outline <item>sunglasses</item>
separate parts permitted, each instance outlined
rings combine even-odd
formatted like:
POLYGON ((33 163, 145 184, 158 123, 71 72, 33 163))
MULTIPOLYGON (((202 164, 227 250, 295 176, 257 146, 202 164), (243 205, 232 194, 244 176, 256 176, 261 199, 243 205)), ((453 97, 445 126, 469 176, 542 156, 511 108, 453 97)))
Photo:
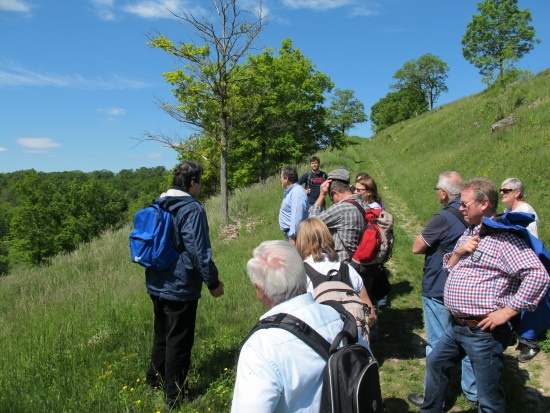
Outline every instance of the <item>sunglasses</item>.
POLYGON ((507 194, 513 191, 514 191, 514 189, 502 188, 500 190, 501 193, 507 194))
POLYGON ((465 202, 461 201, 459 203, 462 208, 467 209, 474 203, 478 201, 473 201, 467 204, 465 202))

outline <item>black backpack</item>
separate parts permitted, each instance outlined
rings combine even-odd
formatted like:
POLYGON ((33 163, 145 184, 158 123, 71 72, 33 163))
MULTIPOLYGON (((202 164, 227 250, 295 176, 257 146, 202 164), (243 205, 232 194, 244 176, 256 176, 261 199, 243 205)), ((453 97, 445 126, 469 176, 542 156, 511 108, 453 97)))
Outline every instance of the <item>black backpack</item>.
POLYGON ((305 322, 289 314, 283 313, 268 317, 258 322, 248 335, 247 339, 258 330, 266 328, 281 328, 293 334, 309 346, 328 362, 324 370, 320 413, 384 413, 379 376, 379 366, 370 349, 358 343, 358 331, 354 318, 338 302, 324 302, 339 312, 344 323, 343 329, 335 338, 331 344, 305 322))

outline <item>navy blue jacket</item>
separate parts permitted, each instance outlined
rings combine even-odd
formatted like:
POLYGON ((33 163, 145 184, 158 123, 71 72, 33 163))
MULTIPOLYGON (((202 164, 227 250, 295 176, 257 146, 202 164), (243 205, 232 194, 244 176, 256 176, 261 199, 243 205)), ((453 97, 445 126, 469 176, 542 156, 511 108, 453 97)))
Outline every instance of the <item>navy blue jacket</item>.
POLYGON ((204 281, 210 290, 219 287, 218 270, 212 259, 212 250, 209 237, 209 229, 205 210, 202 204, 195 198, 191 196, 181 196, 175 197, 167 196, 156 200, 164 210, 177 203, 183 203, 173 218, 173 230, 179 235, 178 242, 183 244, 184 251, 174 265, 166 271, 157 271, 146 268, 146 287, 149 294, 173 301, 192 301, 200 299, 202 285, 204 281))
POLYGON ((452 252, 456 243, 466 228, 466 225, 445 208, 459 208, 460 197, 452 201, 444 208, 435 214, 428 225, 424 230, 422 234, 423 239, 429 246, 425 254, 425 260, 423 270, 424 273, 422 281, 422 294, 424 297, 435 298, 443 297, 444 289, 448 274, 442 267, 444 253, 452 252))

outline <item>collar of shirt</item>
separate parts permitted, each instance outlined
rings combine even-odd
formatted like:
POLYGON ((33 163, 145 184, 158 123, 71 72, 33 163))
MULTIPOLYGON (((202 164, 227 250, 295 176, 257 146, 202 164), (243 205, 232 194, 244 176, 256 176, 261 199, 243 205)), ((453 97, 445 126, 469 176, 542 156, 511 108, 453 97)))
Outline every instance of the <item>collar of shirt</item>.
POLYGON ((172 197, 191 196, 188 193, 181 190, 170 188, 172 189, 169 189, 165 192, 160 195, 161 199, 162 197, 166 197, 168 196, 172 197))
POLYGON ((297 184, 298 183, 296 183, 292 184, 289 188, 287 188, 284 192, 285 197, 297 184))
POLYGON ((270 316, 275 315, 281 313, 287 313, 291 311, 314 303, 313 296, 309 293, 305 293, 280 303, 272 308, 267 312, 260 317, 260 320, 270 316))

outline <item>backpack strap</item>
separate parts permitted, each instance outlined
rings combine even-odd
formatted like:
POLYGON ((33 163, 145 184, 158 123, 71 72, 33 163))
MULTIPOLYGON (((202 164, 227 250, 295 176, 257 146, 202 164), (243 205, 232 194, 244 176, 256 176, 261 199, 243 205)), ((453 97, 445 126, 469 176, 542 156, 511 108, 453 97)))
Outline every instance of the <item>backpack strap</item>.
POLYGON ((171 216, 172 220, 172 229, 171 234, 173 247, 177 252, 182 253, 185 251, 184 246, 180 239, 177 235, 179 231, 179 228, 177 228, 176 223, 174 219, 177 215, 179 210, 184 206, 193 202, 198 202, 198 200, 191 196, 184 196, 181 200, 172 203, 165 209, 160 206, 160 198, 156 199, 153 203, 157 208, 162 209, 169 212, 171 216))
POLYGON ((306 274, 310 279, 314 288, 323 283, 329 281, 340 281, 346 284, 352 288, 353 286, 349 274, 349 268, 347 263, 340 263, 340 266, 338 270, 335 269, 331 270, 325 275, 316 270, 308 263, 304 262, 304 266, 306 274))
POLYGON ((465 227, 465 228, 469 226, 468 225, 465 220, 464 217, 464 215, 456 208, 451 206, 447 206, 442 210, 447 211, 454 215, 465 227))
POLYGON ((253 334, 259 330, 269 328, 281 328, 291 333, 308 345, 318 354, 324 359, 328 361, 331 354, 335 352, 343 339, 347 345, 358 343, 358 332, 357 325, 353 316, 347 312, 341 303, 334 301, 327 301, 320 305, 329 305, 339 313, 344 323, 343 329, 337 335, 331 344, 305 322, 290 314, 284 313, 280 313, 260 320, 252 329, 245 339, 243 343, 247 341, 253 334))
POLYGON ((354 205, 358 209, 361 214, 361 215, 365 220, 366 214, 365 209, 356 201, 353 199, 349 199, 346 201, 354 205))
POLYGON ((280 313, 279 314, 265 318, 257 323, 252 329, 246 338, 245 342, 258 330, 269 328, 281 328, 291 333, 308 345, 324 359, 328 361, 331 344, 305 322, 290 314, 280 313))

